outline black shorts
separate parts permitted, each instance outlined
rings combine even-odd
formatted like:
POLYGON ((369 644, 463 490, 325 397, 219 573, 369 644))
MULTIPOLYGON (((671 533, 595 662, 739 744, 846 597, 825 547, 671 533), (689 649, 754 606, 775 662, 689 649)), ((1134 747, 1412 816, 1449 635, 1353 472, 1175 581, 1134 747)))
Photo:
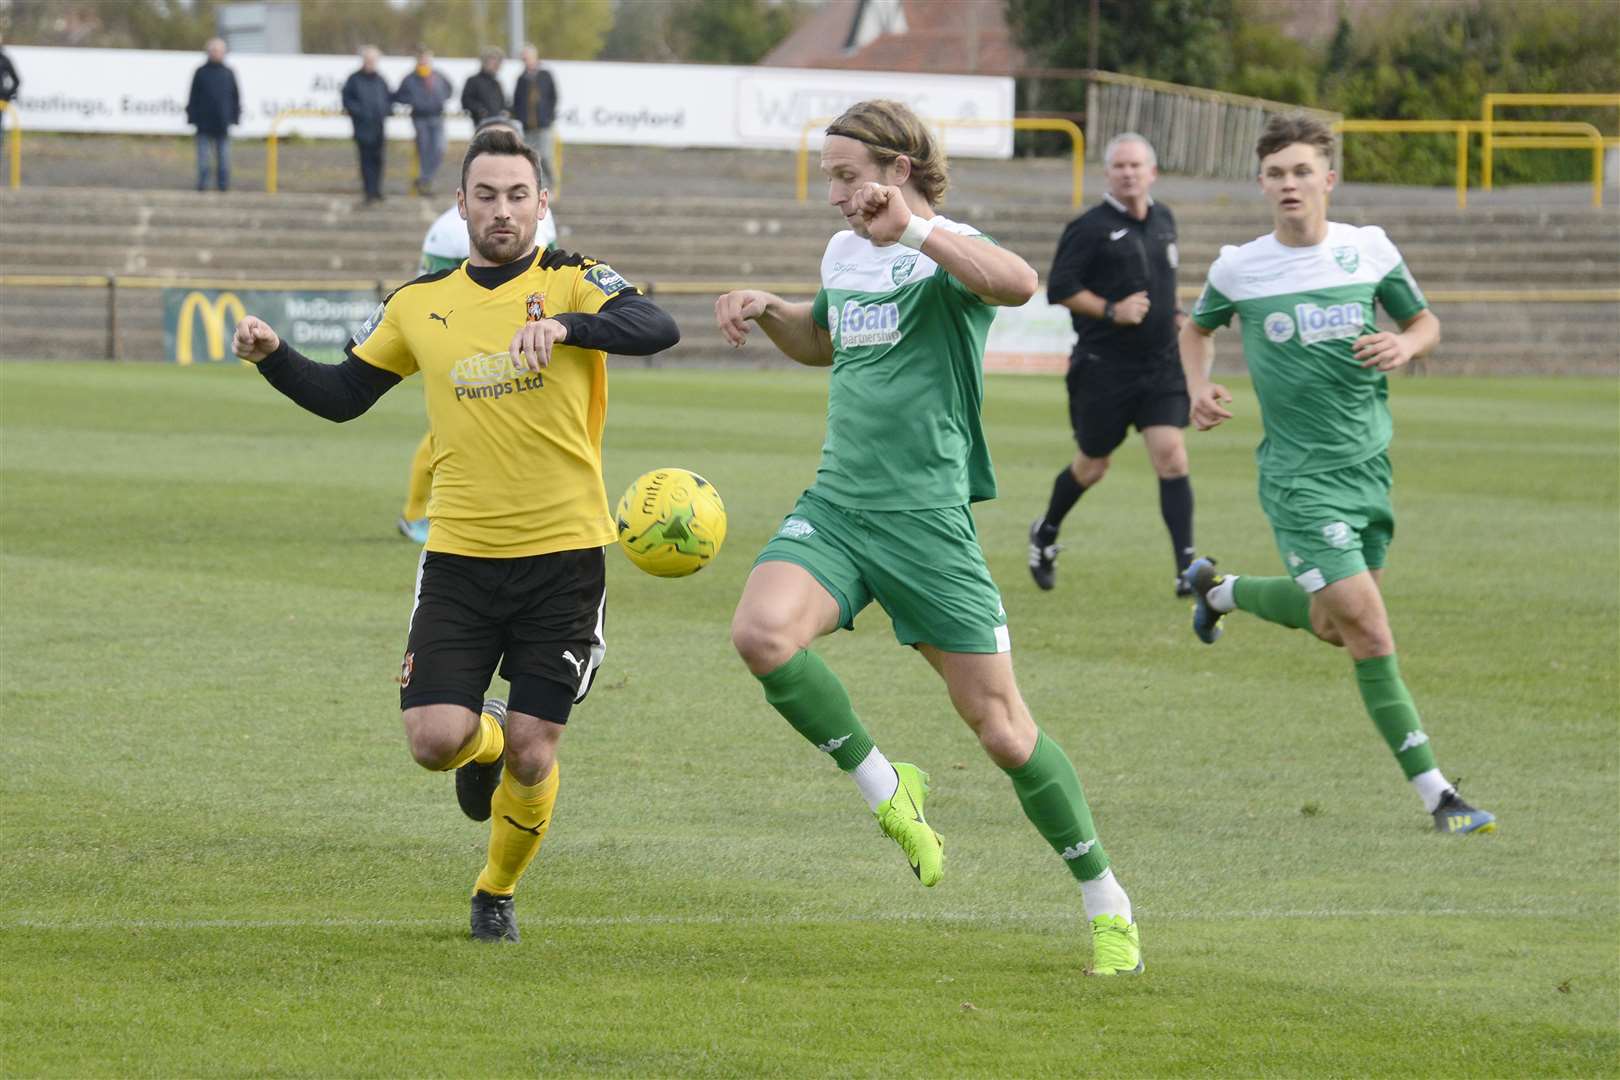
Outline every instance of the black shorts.
POLYGON ((1066 376, 1071 425, 1081 453, 1092 459, 1108 458, 1124 440, 1130 427, 1171 426, 1184 429, 1189 423, 1190 405, 1184 374, 1175 356, 1150 361, 1145 368, 1129 363, 1109 360, 1092 353, 1075 352, 1066 376))
POLYGON ((513 709, 565 724, 572 706, 584 700, 605 651, 605 561, 603 548, 587 548, 519 558, 483 558, 424 551, 421 558, 407 647, 399 678, 401 709, 433 704, 458 704, 478 712, 498 663, 501 676, 513 683, 513 709))

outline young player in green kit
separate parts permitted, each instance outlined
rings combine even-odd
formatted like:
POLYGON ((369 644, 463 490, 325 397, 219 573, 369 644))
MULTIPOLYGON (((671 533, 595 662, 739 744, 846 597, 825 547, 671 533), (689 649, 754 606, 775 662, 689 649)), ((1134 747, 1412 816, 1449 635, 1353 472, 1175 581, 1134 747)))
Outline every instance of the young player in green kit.
POLYGON ((821 161, 832 203, 850 226, 832 238, 822 259, 821 289, 813 302, 791 304, 768 292, 739 289, 716 300, 716 320, 732 345, 742 345, 755 322, 785 355, 803 364, 831 368, 827 434, 816 478, 759 556, 733 618, 733 642, 774 706, 796 730, 850 774, 887 835, 899 843, 919 881, 932 887, 943 872, 943 844, 923 815, 928 776, 912 764, 889 762, 855 714, 845 688, 809 645, 844 626, 874 599, 890 614, 898 640, 917 649, 944 679, 953 703, 992 760, 1007 773, 1027 816, 1079 881, 1093 939, 1093 973, 1108 975, 1141 972, 1141 951, 1129 900, 1110 869, 1075 769, 1058 744, 1035 725, 1014 680, 1005 612, 985 562, 968 504, 995 497, 995 481, 980 421, 983 345, 997 305, 1022 305, 1037 289, 1036 271, 974 229, 933 212, 948 183, 944 156, 928 129, 906 106, 885 100, 855 104, 827 128, 821 161))
POLYGON ((1289 576, 1264 578, 1217 573, 1211 559, 1196 559, 1183 576, 1195 594, 1193 629, 1202 642, 1215 643, 1224 614, 1240 609, 1287 628, 1304 629, 1350 653, 1364 706, 1442 833, 1494 832, 1495 815, 1467 805, 1443 777, 1399 669, 1380 583, 1394 529, 1388 449, 1392 433, 1386 374, 1437 345, 1441 328, 1396 248, 1381 229, 1329 222, 1326 205, 1337 176, 1332 170, 1333 135, 1327 127, 1306 117, 1276 116, 1269 122, 1257 145, 1262 192, 1273 207, 1275 231, 1243 246, 1223 248, 1180 340, 1195 427, 1207 431, 1229 418, 1230 392, 1210 380, 1213 333, 1237 316, 1241 321, 1244 353, 1262 413, 1265 436, 1257 451, 1260 496, 1289 576), (1373 320, 1376 302, 1400 325, 1400 333, 1379 332, 1373 320))

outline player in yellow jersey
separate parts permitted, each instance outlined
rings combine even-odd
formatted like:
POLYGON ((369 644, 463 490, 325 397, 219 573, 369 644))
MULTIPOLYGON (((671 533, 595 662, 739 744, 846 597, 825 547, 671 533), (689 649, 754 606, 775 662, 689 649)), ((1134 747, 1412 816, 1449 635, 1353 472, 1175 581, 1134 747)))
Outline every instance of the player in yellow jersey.
POLYGON ((604 546, 616 537, 601 478, 601 441, 606 409, 606 352, 647 356, 674 345, 680 335, 673 320, 608 266, 580 255, 536 250, 535 235, 548 205, 537 156, 513 132, 497 128, 476 134, 465 155, 458 199, 472 246, 466 263, 417 278, 391 293, 355 335, 340 365, 316 364, 290 348, 262 319, 248 315, 237 326, 233 347, 279 391, 313 413, 338 422, 355 418, 406 376, 421 372, 434 451, 434 497, 399 681, 402 716, 411 754, 426 769, 457 770, 457 798, 468 817, 492 820, 487 859, 472 895, 472 936, 483 941, 518 940, 512 893, 548 830, 558 785, 557 748, 573 706, 584 699, 604 653, 604 546), (511 685, 508 708, 479 706, 496 668, 511 685))
MULTIPOLYGON (((419 545, 425 544, 429 528, 427 504, 431 492, 433 453, 431 433, 425 433, 413 454, 408 475, 408 489, 403 509, 396 526, 401 535, 419 545)), ((454 204, 433 222, 424 237, 418 273, 425 275, 440 270, 457 268, 470 255, 469 236, 458 205, 454 204)), ((536 245, 548 253, 557 246, 558 235, 555 210, 548 204, 546 215, 541 219, 536 237, 536 245)), ((492 126, 505 126, 520 136, 524 135, 522 124, 503 114, 484 119, 474 131, 482 131, 492 126)))

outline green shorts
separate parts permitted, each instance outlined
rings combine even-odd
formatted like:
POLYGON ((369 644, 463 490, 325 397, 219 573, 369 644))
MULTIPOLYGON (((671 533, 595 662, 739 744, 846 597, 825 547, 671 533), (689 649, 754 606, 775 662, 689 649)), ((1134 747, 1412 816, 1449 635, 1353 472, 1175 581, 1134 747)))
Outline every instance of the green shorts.
POLYGON ((1260 476, 1259 501, 1272 525, 1278 549, 1290 575, 1306 592, 1315 592, 1329 584, 1367 570, 1382 569, 1396 526, 1390 498, 1393 471, 1386 453, 1358 464, 1326 472, 1280 477, 1260 476))
POLYGON ((754 563, 787 561, 805 568, 839 604, 841 626, 852 630, 854 617, 875 599, 891 618, 896 638, 905 645, 928 644, 948 653, 997 653, 1010 651, 1010 640, 1000 594, 988 572, 971 513, 966 506, 924 510, 876 511, 840 507, 807 490, 754 563))

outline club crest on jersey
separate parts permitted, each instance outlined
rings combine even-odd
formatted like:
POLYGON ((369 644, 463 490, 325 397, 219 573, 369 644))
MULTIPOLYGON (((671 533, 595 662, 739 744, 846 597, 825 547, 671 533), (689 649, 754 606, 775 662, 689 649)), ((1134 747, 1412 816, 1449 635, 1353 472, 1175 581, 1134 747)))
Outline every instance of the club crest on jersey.
POLYGON ((918 256, 915 252, 898 257, 891 266, 891 279, 896 286, 903 284, 911 275, 916 265, 918 256))
POLYGON ((545 297, 543 293, 532 293, 527 296, 525 301, 526 315, 526 322, 536 322, 544 318, 543 306, 545 297))
POLYGON ((1296 304, 1294 311, 1300 340, 1304 345, 1312 345, 1320 342, 1360 337, 1364 329, 1363 306, 1358 300, 1324 307, 1311 303, 1296 304))
POLYGON ((1336 262, 1345 273, 1354 273, 1359 265, 1359 250, 1353 246, 1340 246, 1332 248, 1332 254, 1336 262))
POLYGON ((901 338, 899 306, 895 303, 865 304, 850 298, 837 313, 837 318, 829 328, 830 335, 846 348, 897 343, 901 338))

